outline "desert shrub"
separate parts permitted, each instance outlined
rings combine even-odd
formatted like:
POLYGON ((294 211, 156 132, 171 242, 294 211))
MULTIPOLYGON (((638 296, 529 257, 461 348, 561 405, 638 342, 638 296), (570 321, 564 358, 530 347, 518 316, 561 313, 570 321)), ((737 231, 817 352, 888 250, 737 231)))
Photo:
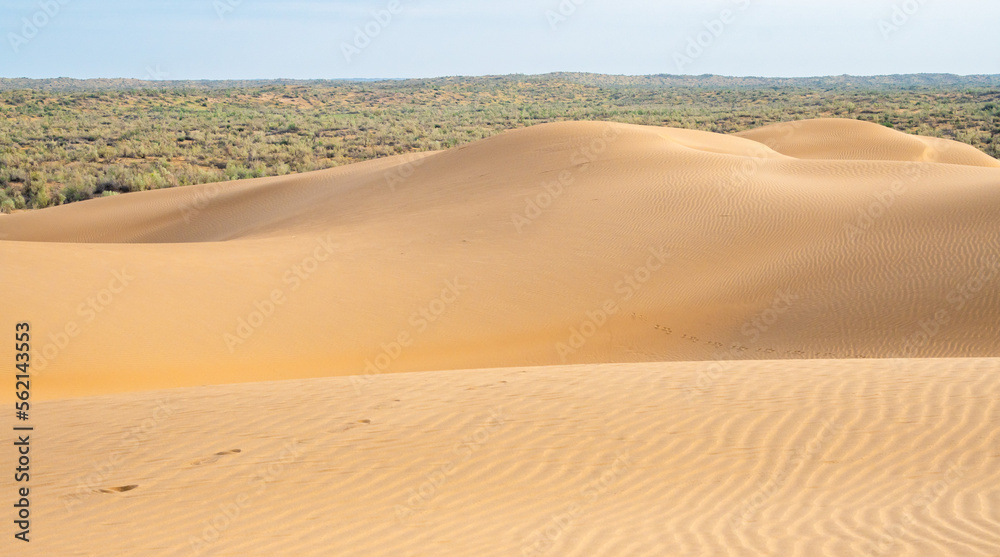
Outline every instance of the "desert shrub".
POLYGON ((81 83, 38 82, 37 89, 5 90, 0 78, 0 191, 19 208, 69 203, 100 195, 316 170, 384 156, 454 147, 508 130, 551 121, 586 119, 700 129, 726 133, 793 119, 836 116, 868 120, 905 132, 957 139, 998 157, 997 135, 1000 131, 1000 81, 983 77, 913 76, 782 80, 673 76, 602 76, 582 74, 393 81, 387 82, 157 84, 155 90, 138 81, 124 87, 99 80, 81 83))

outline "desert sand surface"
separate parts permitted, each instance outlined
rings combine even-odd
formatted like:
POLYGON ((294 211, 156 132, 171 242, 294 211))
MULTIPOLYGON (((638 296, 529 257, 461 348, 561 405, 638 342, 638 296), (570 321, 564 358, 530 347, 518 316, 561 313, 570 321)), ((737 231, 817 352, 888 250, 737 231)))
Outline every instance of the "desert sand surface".
MULTIPOLYGON (((43 402, 35 406, 34 541, 18 555, 106 555, 627 556, 866 556, 996 556, 1000 550, 1000 359, 799 360, 725 362, 714 372, 707 362, 588 365, 386 374, 367 382, 362 393, 349 377, 198 387, 43 402)), ((11 477, 2 475, 0 489, 10 493, 11 477)))
POLYGON ((997 161, 970 145, 933 138, 904 134, 874 123, 844 119, 830 118, 791 122, 767 126, 742 132, 736 135, 766 144, 776 151, 800 159, 865 160, 928 162, 990 167, 997 167, 997 161))
POLYGON ((960 143, 905 135, 873 124, 848 120, 815 120, 770 126, 738 135, 596 122, 561 122, 517 130, 451 150, 384 159, 306 174, 134 193, 0 218, 6 317, 30 321, 35 334, 35 397, 47 399, 224 383, 476 368, 664 361, 997 356, 1000 309, 1000 162, 960 143))
MULTIPOLYGON (((910 136, 861 121, 815 120, 770 126, 735 135, 595 122, 555 123, 514 131, 452 150, 384 159, 307 174, 135 193, 0 218, 4 317, 32 327, 32 540, 19 555, 385 555, 734 556, 999 555, 1000 551, 1000 227, 1000 162, 960 143, 910 136)), ((3 474, 0 489, 14 494, 13 475, 3 474)))

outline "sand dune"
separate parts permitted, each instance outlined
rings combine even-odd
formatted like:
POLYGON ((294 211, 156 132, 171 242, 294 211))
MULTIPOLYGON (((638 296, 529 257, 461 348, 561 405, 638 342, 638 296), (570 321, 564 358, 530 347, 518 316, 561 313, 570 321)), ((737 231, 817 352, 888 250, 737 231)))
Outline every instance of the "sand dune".
MULTIPOLYGON (((360 397, 350 377, 182 389, 47 402, 36 405, 38 473, 34 481, 35 539, 21 555, 386 555, 733 556, 996 555, 1000 544, 1000 359, 730 362, 716 372, 706 363, 633 364, 395 374, 374 378, 360 397)), ((13 492, 6 473, 0 481, 3 493, 13 492)))
POLYGON ((855 120, 830 118, 799 121, 772 125, 742 132, 735 135, 762 143, 783 154, 801 159, 872 160, 939 163, 1000 168, 1000 162, 969 145, 948 140, 903 134, 874 123, 855 120))
MULTIPOLYGON (((859 121, 821 120, 783 124, 727 136, 696 131, 588 122, 551 124, 515 131, 453 150, 380 160, 309 174, 137 193, 0 218, 0 250, 7 322, 30 321, 33 335, 32 538, 25 555, 678 555, 997 555, 1000 547, 1000 345, 996 333, 1000 312, 1000 162, 959 143, 914 137, 859 121)), ((15 493, 9 473, 0 489, 15 493)))
POLYGON ((231 382, 523 365, 736 359, 994 356, 998 354, 1000 163, 957 143, 911 137, 873 124, 812 120, 729 136, 686 130, 589 122, 557 123, 515 131, 445 152, 386 159, 308 174, 144 192, 0 218, 6 315, 34 326, 39 397, 50 398, 231 382))

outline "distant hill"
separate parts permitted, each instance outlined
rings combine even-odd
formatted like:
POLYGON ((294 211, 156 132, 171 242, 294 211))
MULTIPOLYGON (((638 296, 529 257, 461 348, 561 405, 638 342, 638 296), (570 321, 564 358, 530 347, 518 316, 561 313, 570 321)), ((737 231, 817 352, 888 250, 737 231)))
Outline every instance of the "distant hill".
POLYGON ((639 87, 652 88, 675 87, 738 88, 767 88, 771 87, 831 89, 890 89, 922 87, 935 88, 1000 87, 1000 75, 978 75, 962 76, 951 74, 909 74, 874 76, 827 76, 800 78, 735 77, 712 75, 691 76, 662 74, 647 76, 621 76, 579 73, 559 73, 549 75, 578 83, 604 87, 639 87))
POLYGON ((363 79, 307 80, 282 79, 266 80, 191 80, 159 81, 123 78, 78 79, 66 78, 33 79, 23 78, 0 78, 0 91, 27 90, 65 92, 193 89, 198 90, 214 90, 295 86, 317 87, 364 83, 382 83, 392 86, 411 87, 415 85, 452 84, 459 82, 474 84, 559 81, 606 88, 643 88, 650 89, 684 87, 717 88, 775 88, 864 90, 919 88, 963 88, 1000 87, 1000 75, 909 74, 876 76, 828 76, 797 78, 742 77, 711 75, 690 76, 665 74, 638 76, 562 72, 537 75, 518 74, 499 76, 460 76, 416 79, 363 79))
POLYGON ((259 88, 273 86, 302 86, 341 85, 347 83, 355 83, 392 80, 368 79, 330 80, 299 80, 285 79, 263 80, 146 80, 128 78, 110 78, 88 79, 58 78, 39 79, 19 78, 0 78, 0 91, 21 90, 30 90, 56 92, 125 91, 150 89, 159 90, 192 89, 215 90, 243 88, 259 88))

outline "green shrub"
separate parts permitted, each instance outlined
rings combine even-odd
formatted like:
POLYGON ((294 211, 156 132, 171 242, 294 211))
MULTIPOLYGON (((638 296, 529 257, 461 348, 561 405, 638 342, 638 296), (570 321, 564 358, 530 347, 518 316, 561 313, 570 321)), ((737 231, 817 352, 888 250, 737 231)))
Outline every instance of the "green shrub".
POLYGON ((37 90, 6 91, 0 78, 0 191, 19 208, 71 203, 100 195, 309 171, 392 155, 450 148, 516 128, 560 120, 598 120, 699 129, 728 133, 788 120, 832 116, 863 119, 902 131, 960 140, 998 157, 998 145, 992 140, 1000 131, 1000 81, 980 76, 952 80, 931 76, 766 80, 751 78, 701 78, 682 76, 605 76, 581 74, 395 81, 370 83, 255 83, 158 85, 156 90, 120 89, 101 81, 60 86, 39 84, 37 90))

